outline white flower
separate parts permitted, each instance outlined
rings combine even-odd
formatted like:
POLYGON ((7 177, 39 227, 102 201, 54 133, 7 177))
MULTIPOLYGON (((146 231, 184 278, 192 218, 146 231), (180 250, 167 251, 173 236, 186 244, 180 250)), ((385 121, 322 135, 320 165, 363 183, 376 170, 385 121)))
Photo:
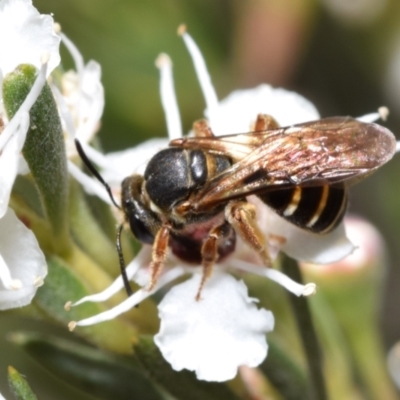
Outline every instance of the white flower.
POLYGON ((0 220, 0 309, 8 309, 23 306, 30 303, 36 292, 37 288, 43 284, 43 280, 47 273, 47 266, 45 258, 32 231, 19 221, 14 212, 9 208, 4 216, 0 220))
POLYGON ((20 64, 30 64, 36 66, 40 71, 36 80, 29 94, 11 121, 8 119, 4 109, 2 90, 0 101, 0 118, 4 123, 0 138, 0 150, 2 167, 0 181, 0 218, 4 215, 9 199, 10 192, 18 170, 17 163, 29 125, 29 110, 35 102, 45 82, 45 79, 60 61, 58 50, 60 39, 54 32, 53 19, 47 15, 41 15, 32 5, 31 0, 1 0, 0 5, 0 80, 1 87, 5 75, 11 72, 20 64))
MULTIPOLYGON (((226 273, 226 269, 233 267, 245 271, 250 271, 277 281, 298 295, 310 294, 316 289, 312 284, 304 286, 295 283, 278 271, 267 269, 245 261, 253 261, 253 252, 243 245, 238 245, 237 252, 224 263, 218 266, 202 292, 203 301, 194 301, 201 277, 201 269, 186 266, 172 257, 167 261, 164 273, 159 279, 152 293, 143 288, 116 307, 102 314, 75 323, 71 323, 70 327, 88 325, 113 318, 134 306, 164 285, 187 273, 193 274, 192 278, 172 289, 164 298, 159 307, 161 322, 161 329, 155 340, 165 357, 176 370, 185 369, 194 370, 200 379, 221 381, 234 378, 240 365, 256 366, 260 364, 267 354, 266 333, 272 330, 274 322, 272 314, 264 309, 258 310, 253 299, 249 298, 243 282, 238 281, 226 273)), ((161 148, 167 145, 166 139, 154 139, 143 144, 134 149, 110 155, 109 158, 114 168, 111 172, 105 168, 102 173, 108 183, 120 184, 122 179, 129 174, 142 172, 148 160, 161 148)), ((172 82, 172 67, 168 57, 163 54, 158 61, 161 72, 161 96, 165 111, 170 138, 177 138, 182 136, 179 114, 172 82)), ((138 256, 131 262, 126 271, 129 278, 133 278, 145 288, 149 278, 147 268, 151 258, 151 248, 144 245, 138 256)), ((82 299, 74 305, 87 301, 104 301, 122 288, 122 279, 118 278, 111 286, 102 293, 82 299)), ((242 130, 247 130, 257 115, 257 110, 251 117, 246 117, 242 130)), ((211 124, 218 123, 218 114, 212 110, 211 124)), ((303 116, 304 120, 318 118, 316 113, 311 116, 303 116)), ((312 109, 312 105, 298 95, 302 104, 307 102, 308 108, 312 109)), ((265 86, 270 92, 271 101, 274 101, 272 88, 265 86)), ((222 102, 221 109, 225 106, 226 102, 222 102)), ((269 108, 267 102, 265 111, 269 108)))
MULTIPOLYGON (((117 170, 113 167, 113 162, 95 149, 88 145, 98 131, 104 107, 104 90, 101 80, 101 65, 91 59, 85 66, 82 55, 74 44, 65 34, 60 32, 62 42, 70 53, 75 65, 75 70, 71 70, 61 75, 60 86, 55 83, 50 84, 57 102, 63 127, 65 143, 67 153, 69 173, 79 182, 87 193, 96 195, 104 201, 112 205, 109 197, 101 184, 83 173, 72 161, 77 155, 75 144, 75 138, 79 141, 89 159, 94 163, 108 171, 107 180, 119 182, 114 186, 119 188, 121 182, 124 177, 120 172, 121 168, 117 170)), ((59 32, 62 28, 57 24, 59 32)))
POLYGON ((29 125, 29 112, 40 93, 51 70, 58 64, 60 59, 58 49, 60 39, 55 33, 53 27, 53 19, 46 15, 40 15, 29 0, 1 0, 0 7, 0 82, 2 87, 3 76, 11 72, 20 64, 31 64, 40 69, 32 89, 19 109, 10 121, 4 111, 2 91, 0 102, 0 119, 2 123, 0 135, 0 309, 6 309, 29 304, 47 273, 47 267, 45 259, 33 234, 16 217, 14 213, 8 206, 12 187, 19 169, 21 158, 20 154, 24 144, 29 125))
MULTIPOLYGON (((167 258, 163 272, 151 292, 145 289, 149 281, 148 267, 151 260, 151 247, 145 244, 135 259, 128 265, 126 272, 129 279, 134 279, 142 288, 117 306, 101 314, 70 324, 70 328, 89 325, 114 318, 133 307, 162 287, 187 274, 193 276, 172 288, 164 297, 158 307, 161 321, 160 331, 155 337, 156 345, 175 370, 187 369, 195 372, 198 378, 213 381, 221 381, 233 378, 241 365, 258 366, 266 356, 268 347, 264 335, 273 329, 274 319, 270 312, 256 307, 254 299, 249 298, 245 285, 226 273, 232 269, 249 272, 274 280, 298 296, 314 294, 315 284, 300 285, 278 271, 261 266, 256 254, 238 238, 235 251, 222 262, 215 266, 213 274, 204 287, 200 301, 195 300, 202 272, 201 267, 188 266, 173 256, 167 258)), ((238 133, 248 131, 255 121, 258 113, 271 114, 282 126, 320 118, 313 104, 297 94, 265 85, 251 90, 236 91, 223 101, 219 102, 199 50, 189 35, 183 32, 183 37, 192 57, 206 101, 206 115, 215 134, 238 133)), ((257 198, 249 197, 249 201, 257 206, 258 221, 267 239, 271 254, 274 258, 281 249, 298 260, 322 263, 330 263, 343 258, 354 250, 352 243, 347 239, 343 224, 329 234, 317 235, 302 230, 280 217, 257 198)), ((157 63, 161 71, 161 94, 170 138, 178 138, 182 136, 179 113, 172 82, 171 61, 163 54, 157 63)), ((112 157, 114 172, 102 171, 103 175, 116 178, 115 171, 119 170, 121 176, 142 171, 145 164, 166 141, 146 142, 135 149, 130 149, 122 156, 116 152, 112 157)), ((105 301, 124 286, 120 276, 113 284, 101 293, 84 298, 71 305, 76 306, 87 301, 105 301)), ((376 119, 379 115, 375 113, 365 117, 366 121, 376 119)))
POLYGON ((156 344, 163 352, 164 357, 172 366, 177 371, 184 369, 195 371, 199 379, 215 381, 223 381, 234 378, 240 365, 256 367, 263 361, 267 354, 267 349, 265 333, 271 331, 274 326, 274 318, 271 312, 256 307, 255 300, 248 297, 247 288, 244 283, 221 271, 215 271, 202 292, 202 301, 196 301, 193 295, 198 289, 201 279, 201 274, 197 273, 189 280, 173 287, 166 295, 158 306, 161 323, 160 331, 154 338, 156 344), (242 318, 247 320, 243 323, 242 318))
POLYGON ((75 148, 74 139, 77 138, 84 145, 93 139, 100 126, 100 121, 104 107, 104 90, 101 81, 101 67, 97 62, 90 60, 85 66, 82 55, 70 39, 64 34, 60 32, 62 42, 66 47, 74 60, 76 71, 71 70, 62 75, 60 90, 54 83, 51 88, 55 94, 64 127, 67 152, 69 158, 77 154, 75 148))
MULTIPOLYGON (((128 265, 126 272, 129 279, 134 279, 142 288, 117 306, 101 314, 70 324, 70 328, 89 325, 114 318, 133 307, 162 287, 187 274, 192 274, 191 278, 173 287, 164 297, 158 307, 161 321, 160 331, 154 339, 162 354, 175 370, 187 369, 195 372, 198 378, 211 381, 222 381, 234 378, 240 365, 258 366, 265 357, 268 349, 265 334, 273 329, 274 319, 271 312, 256 307, 254 299, 249 298, 244 284, 226 273, 229 269, 235 269, 256 274, 274 280, 299 297, 315 293, 315 284, 299 285, 279 271, 261 266, 257 254, 238 238, 235 251, 215 267, 201 294, 201 301, 194 300, 202 278, 202 268, 189 266, 172 256, 166 259, 164 270, 151 292, 146 289, 149 279, 148 267, 151 261, 151 247, 145 244, 135 259, 128 265)), ((258 114, 270 114, 283 126, 319 119, 318 112, 312 104, 298 94, 264 85, 254 89, 234 92, 224 100, 219 102, 200 51, 190 36, 183 32, 183 37, 193 59, 195 67, 206 102, 206 115, 215 134, 239 133, 249 131, 254 124, 258 114)), ((351 254, 355 247, 347 238, 343 223, 329 234, 317 235, 299 228, 279 216, 256 197, 250 196, 247 200, 256 206, 258 223, 267 239, 270 253, 273 259, 281 250, 298 260, 324 264, 335 262, 351 254)), ((154 139, 122 153, 114 153, 110 158, 113 170, 102 170, 103 175, 114 184, 120 184, 123 177, 133 173, 142 173, 147 162, 159 149, 167 144, 165 140, 154 139)), ((172 80, 172 66, 168 56, 162 54, 156 62, 161 71, 161 97, 166 116, 169 138, 174 139, 183 136, 172 80)), ((87 301, 105 301, 124 286, 120 276, 114 283, 101 293, 84 298, 71 305, 76 306, 87 301)), ((384 111, 380 113, 369 114, 361 118, 365 122, 375 121, 384 111)))
POLYGON ((49 57, 47 75, 48 77, 52 71, 60 62, 59 48, 60 38, 54 31, 53 27, 54 23, 53 18, 49 15, 41 15, 32 5, 32 0, 0 0, 0 67, 4 76, 15 69, 19 64, 31 64, 40 69, 43 54, 47 53, 49 57))

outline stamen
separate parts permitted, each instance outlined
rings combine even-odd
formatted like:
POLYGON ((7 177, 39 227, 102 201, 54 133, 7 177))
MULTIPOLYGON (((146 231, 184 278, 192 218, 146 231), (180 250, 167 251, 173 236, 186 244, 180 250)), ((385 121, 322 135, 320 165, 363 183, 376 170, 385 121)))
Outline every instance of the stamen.
MULTIPOLYGON (((82 79, 84 71, 84 61, 82 56, 78 49, 70 39, 62 32, 59 33, 62 41, 70 53, 74 61, 76 70, 77 71, 79 92, 81 93, 82 91, 82 79)), ((81 120, 81 111, 78 107, 77 111, 78 115, 78 119, 81 120)))
POLYGON ((181 276, 185 273, 184 268, 180 267, 175 267, 160 277, 160 278, 152 291, 148 291, 145 289, 141 289, 128 298, 124 301, 115 307, 109 310, 92 317, 79 321, 71 321, 68 328, 73 329, 77 326, 86 326, 110 320, 125 312, 126 312, 154 293, 157 290, 181 276))
POLYGON ((253 264, 238 260, 231 260, 229 264, 234 267, 254 274, 266 277, 274 281, 282 286, 289 291, 297 296, 308 296, 316 292, 316 285, 313 283, 309 283, 305 285, 300 284, 294 281, 286 275, 279 271, 271 268, 265 268, 265 267, 253 264))
POLYGON ((213 112, 217 109, 218 105, 218 99, 214 88, 212 84, 210 75, 209 75, 205 61, 198 47, 190 35, 187 33, 185 25, 181 25, 178 29, 178 35, 182 36, 182 37, 191 56, 197 75, 205 100, 207 109, 209 113, 213 112))
POLYGON ((70 331, 72 332, 75 328, 77 324, 75 321, 71 321, 68 325, 69 332, 70 331))
POLYGON ((60 34, 62 30, 60 23, 56 22, 53 25, 54 32, 58 34, 60 34))
MULTIPOLYGON (((86 302, 102 302, 107 300, 110 298, 124 287, 123 279, 120 275, 111 285, 101 292, 93 295, 86 296, 74 303, 69 302, 69 307, 73 307, 77 306, 86 302)), ((126 268, 126 275, 130 281, 139 269, 141 265, 141 260, 140 253, 126 268)))
POLYGON ((305 285, 304 290, 302 294, 302 295, 306 297, 315 294, 317 290, 317 287, 315 283, 309 283, 305 285))
POLYGON ((38 288, 39 287, 43 285, 44 284, 44 280, 43 277, 39 276, 36 276, 33 283, 34 287, 38 288))
POLYGON ((380 118, 384 121, 386 121, 389 115, 389 109, 387 107, 383 106, 379 108, 378 111, 380 115, 380 118))
POLYGON ((8 124, 0 136, 0 152, 2 151, 5 145, 18 128, 21 122, 21 118, 24 113, 28 113, 40 94, 43 87, 46 81, 47 67, 47 62, 42 64, 37 77, 30 91, 22 104, 14 116, 8 124))
POLYGON ((107 193, 102 185, 96 180, 90 177, 81 171, 75 164, 68 160, 68 170, 71 175, 81 184, 85 191, 89 194, 93 194, 97 196, 101 199, 108 204, 112 206, 113 204, 107 193))
POLYGON ((60 32, 61 39, 64 44, 67 48, 73 58, 78 76, 80 78, 84 70, 84 63, 83 58, 78 49, 70 39, 62 32, 60 32))
POLYGON ((161 100, 166 119, 168 134, 170 140, 176 139, 182 137, 182 128, 180 115, 174 86, 172 70, 172 62, 167 54, 160 54, 155 62, 160 71, 160 88, 161 100))
POLYGON ((385 122, 389 114, 389 110, 387 107, 383 106, 379 108, 377 112, 368 114, 362 116, 357 118, 359 121, 367 123, 371 123, 381 119, 385 122))

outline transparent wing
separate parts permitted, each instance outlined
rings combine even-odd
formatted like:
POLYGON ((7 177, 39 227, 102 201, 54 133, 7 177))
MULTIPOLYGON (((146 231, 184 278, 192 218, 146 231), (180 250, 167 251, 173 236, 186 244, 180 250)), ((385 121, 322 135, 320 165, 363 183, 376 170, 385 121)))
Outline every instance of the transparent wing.
POLYGON ((315 186, 327 183, 332 184, 344 181, 355 182, 363 178, 388 161, 395 154, 396 141, 392 133, 381 125, 365 123, 346 117, 334 117, 284 128, 267 131, 217 137, 179 139, 170 145, 193 149, 201 149, 212 153, 225 155, 233 159, 233 165, 222 173, 210 180, 204 187, 191 201, 193 208, 199 211, 208 209, 221 202, 236 198, 295 185, 315 186))

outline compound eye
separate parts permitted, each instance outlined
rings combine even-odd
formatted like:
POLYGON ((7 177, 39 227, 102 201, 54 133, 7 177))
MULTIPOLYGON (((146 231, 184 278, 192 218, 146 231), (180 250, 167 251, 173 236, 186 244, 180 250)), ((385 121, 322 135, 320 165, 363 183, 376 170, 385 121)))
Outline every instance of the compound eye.
POLYGON ((207 176, 207 163, 206 158, 203 152, 198 150, 193 150, 190 154, 190 165, 192 177, 193 182, 198 186, 202 186, 206 182, 207 176))
POLYGON ((141 242, 145 244, 153 244, 154 240, 154 237, 147 225, 140 219, 140 217, 133 213, 129 215, 129 219, 130 227, 135 237, 141 242))

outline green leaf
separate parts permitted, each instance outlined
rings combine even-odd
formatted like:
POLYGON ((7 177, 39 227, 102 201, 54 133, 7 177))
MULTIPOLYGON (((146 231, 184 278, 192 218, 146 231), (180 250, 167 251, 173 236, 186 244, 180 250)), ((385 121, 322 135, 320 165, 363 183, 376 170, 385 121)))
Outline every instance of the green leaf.
POLYGON ((193 372, 185 371, 175 372, 170 365, 162 356, 159 350, 155 345, 152 337, 145 336, 141 336, 137 344, 134 348, 135 352, 135 357, 144 370, 146 370, 149 377, 157 383, 178 400, 186 400, 189 398, 192 400, 218 400, 222 399, 227 400, 235 400, 240 399, 224 384, 197 380, 193 372))
POLYGON ((63 339, 50 335, 44 335, 31 332, 17 332, 10 335, 11 341, 19 345, 42 366, 50 373, 77 389, 87 392, 97 398, 107 400, 129 400, 133 399, 150 400, 160 400, 164 398, 155 387, 131 361, 128 363, 125 357, 116 356, 83 344, 63 339))
MULTIPOLYGON (((66 330, 68 322, 81 320, 100 313, 106 309, 98 303, 87 303, 74 307, 69 312, 64 309, 65 303, 70 300, 75 301, 90 294, 85 286, 67 264, 60 259, 54 257, 48 259, 49 272, 46 278, 46 284, 39 288, 34 300, 36 304, 52 318, 65 324, 66 330)), ((121 353, 132 353, 131 344, 137 334, 136 330, 129 324, 119 319, 114 319, 103 323, 85 327, 80 327, 76 329, 77 333, 83 336, 89 341, 101 347, 121 353)))
MULTIPOLYGON (((59 247, 68 244, 67 215, 68 187, 68 178, 66 154, 62 129, 56 103, 49 86, 46 82, 36 102, 30 110, 30 125, 24 147, 23 153, 39 191, 46 215, 52 227, 55 245, 59 247)), ((3 83, 3 96, 5 108, 10 120, 16 113, 28 94, 37 76, 37 69, 30 65, 20 65, 17 69, 5 77, 3 83)))
POLYGON ((29 385, 26 380, 22 377, 18 371, 11 366, 8 366, 8 380, 10 389, 14 396, 16 400, 38 400, 36 396, 32 391, 29 385))

